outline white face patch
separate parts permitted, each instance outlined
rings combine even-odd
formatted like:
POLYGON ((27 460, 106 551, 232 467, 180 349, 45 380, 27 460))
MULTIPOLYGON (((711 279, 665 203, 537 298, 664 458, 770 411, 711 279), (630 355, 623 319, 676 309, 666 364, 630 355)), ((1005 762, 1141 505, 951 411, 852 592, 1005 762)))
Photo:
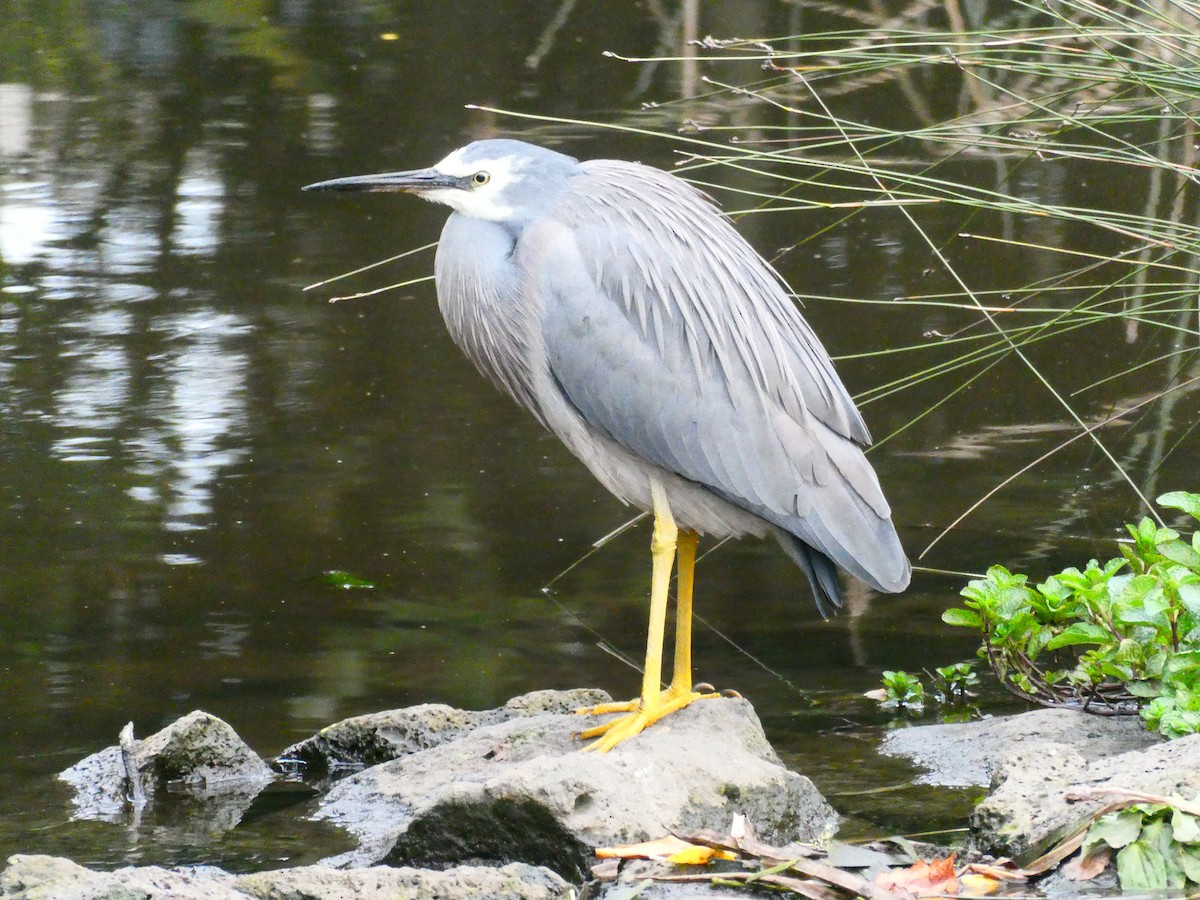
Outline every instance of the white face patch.
POLYGON ((439 172, 468 180, 482 172, 489 176, 488 183, 480 185, 473 184, 469 189, 445 188, 423 192, 426 199, 447 205, 466 216, 491 221, 502 221, 512 217, 514 209, 497 201, 500 196, 519 176, 520 163, 510 158, 478 159, 468 162, 463 160, 464 150, 459 148, 434 166, 439 172))

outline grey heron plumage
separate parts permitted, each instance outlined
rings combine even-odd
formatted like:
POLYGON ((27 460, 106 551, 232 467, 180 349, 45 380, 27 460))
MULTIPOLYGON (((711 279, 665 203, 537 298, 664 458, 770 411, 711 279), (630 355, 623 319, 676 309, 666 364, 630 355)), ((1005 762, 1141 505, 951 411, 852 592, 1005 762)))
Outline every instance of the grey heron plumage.
POLYGON ((308 186, 312 190, 405 191, 451 207, 435 259, 438 302, 451 336, 479 371, 559 437, 608 490, 627 503, 655 513, 655 570, 646 675, 640 702, 614 705, 631 713, 615 727, 593 728, 605 750, 698 695, 690 687, 690 632, 677 631, 673 685, 659 697, 662 631, 667 586, 679 536, 680 617, 689 619, 695 536, 773 536, 806 574, 823 616, 841 604, 838 566, 881 592, 906 588, 911 570, 892 523, 890 509, 864 452, 869 432, 827 354, 795 305, 783 280, 700 191, 674 175, 641 164, 612 160, 585 161, 519 141, 495 139, 472 142, 429 169, 336 179, 308 186))

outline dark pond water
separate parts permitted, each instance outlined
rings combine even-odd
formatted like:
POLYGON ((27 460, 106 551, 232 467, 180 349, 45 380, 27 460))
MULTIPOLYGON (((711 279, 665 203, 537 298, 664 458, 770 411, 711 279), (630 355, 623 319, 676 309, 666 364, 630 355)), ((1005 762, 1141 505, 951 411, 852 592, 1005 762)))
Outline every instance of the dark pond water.
MULTIPOLYGON (((76 823, 54 773, 111 742, 129 719, 143 736, 196 707, 224 717, 265 756, 344 716, 424 701, 483 708, 540 687, 602 686, 632 696, 640 677, 617 656, 641 657, 648 581, 647 527, 639 526, 562 574, 629 516, 553 439, 480 380, 447 339, 427 280, 374 298, 329 305, 329 296, 430 275, 432 250, 316 291, 303 286, 436 240, 445 212, 405 198, 305 196, 298 187, 325 177, 427 165, 473 137, 520 132, 579 156, 624 156, 670 167, 677 145, 627 132, 540 124, 465 108, 468 103, 673 132, 688 119, 752 129, 782 123, 777 114, 735 98, 641 109, 682 95, 679 64, 628 64, 601 54, 649 55, 679 46, 679 23, 656 18, 657 3, 168 3, 59 0, 0 26, 0 717, 8 747, 0 775, 0 852, 53 852, 108 866, 136 860, 210 862, 241 868, 316 860, 342 847, 334 832, 303 823, 303 795, 282 792, 262 801, 233 833, 198 836, 179 822, 76 823), (349 590, 329 583, 327 571, 349 572, 375 587, 349 590)), ((909 788, 910 771, 873 755, 885 718, 859 696, 888 668, 918 669, 969 657, 974 641, 939 622, 965 579, 920 571, 903 597, 878 597, 851 587, 849 614, 822 623, 801 576, 771 544, 724 545, 700 564, 697 675, 750 697, 783 755, 814 777, 862 832, 958 825, 967 800, 909 788)), ((913 304, 857 305, 818 297, 888 300, 949 290, 927 247, 894 209, 850 216, 830 210, 744 217, 739 226, 793 283, 852 391, 868 390, 930 365, 940 351, 864 358, 882 348, 933 344, 931 333, 978 327, 972 313, 913 304)), ((1009 359, 872 455, 913 556, 985 492, 1079 428, 1019 361, 1009 359)), ((1122 521, 1141 512, 1132 491, 1090 441, 1077 441, 998 494, 931 550, 922 565, 974 573, 997 561, 1038 574, 1111 551, 1122 521)), ((1146 492, 1195 486, 1195 395, 1106 431, 1105 442, 1146 492)), ((1131 337, 1116 323, 1042 345, 1036 360, 1067 391, 1164 353, 1152 328, 1131 337)), ((995 244, 954 246, 955 262, 979 288, 1001 288, 1055 274, 1062 259, 995 244)), ((800 5, 746 1, 705 4, 699 34, 782 34, 799 27, 800 5)), ((1007 189, 1065 200, 1102 192, 1139 197, 1143 184, 1107 184, 1084 170, 1025 168, 1007 189)), ((963 374, 890 395, 863 407, 875 435, 887 436, 966 380, 963 374)), ((1074 400, 1085 420, 1163 388, 1168 370, 1152 365, 1074 400)), ((972 230, 1013 228, 1031 243, 1113 249, 1044 223, 984 221, 972 230)), ((891 92, 858 96, 847 113, 880 121, 905 115, 891 92)), ((997 163, 982 157, 954 167, 955 177, 994 185, 997 163)), ((962 215, 929 208, 921 221, 946 239, 963 229, 962 215)), ((702 70, 730 83, 755 79, 758 65, 703 63, 702 70)), ((704 180, 741 185, 741 173, 704 170, 704 180)), ((747 206, 744 196, 722 193, 727 209, 747 206)), ((993 692, 984 707, 1007 708, 993 692)))

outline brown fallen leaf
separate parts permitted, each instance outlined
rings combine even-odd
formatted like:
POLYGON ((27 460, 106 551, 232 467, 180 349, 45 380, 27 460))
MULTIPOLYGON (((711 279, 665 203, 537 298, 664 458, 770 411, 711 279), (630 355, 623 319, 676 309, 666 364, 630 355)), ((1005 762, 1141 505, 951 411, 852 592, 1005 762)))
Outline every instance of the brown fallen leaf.
POLYGON ((1099 845, 1092 848, 1086 856, 1082 854, 1071 859, 1063 865, 1061 871, 1066 878, 1073 881, 1088 881, 1092 880, 1102 873, 1108 866, 1112 857, 1112 849, 1105 845, 1099 845))
POLYGON ((915 897, 927 897, 945 894, 954 894, 958 892, 959 884, 955 874, 955 854, 943 859, 928 861, 919 860, 906 868, 891 869, 876 876, 873 884, 890 891, 907 891, 915 897))

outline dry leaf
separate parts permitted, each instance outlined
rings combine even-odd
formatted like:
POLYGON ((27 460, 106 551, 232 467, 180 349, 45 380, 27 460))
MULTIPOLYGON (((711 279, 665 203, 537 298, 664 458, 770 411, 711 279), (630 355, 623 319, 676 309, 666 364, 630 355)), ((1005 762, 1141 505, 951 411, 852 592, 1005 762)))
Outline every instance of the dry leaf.
POLYGON ((955 875, 955 858, 953 854, 947 858, 928 862, 919 860, 907 868, 889 870, 876 876, 874 884, 886 890, 904 890, 916 897, 926 897, 944 894, 953 894, 958 892, 958 881, 955 875))
POLYGON ((595 852, 598 858, 640 858, 663 859, 694 846, 672 835, 668 835, 658 839, 636 844, 597 848, 595 852))
POLYGON ((1073 881, 1088 881, 1092 880, 1102 873, 1109 865, 1112 855, 1112 849, 1106 846, 1099 846, 1094 848, 1085 856, 1081 854, 1071 859, 1063 866, 1061 871, 1066 878, 1073 881))
POLYGON ((973 895, 985 895, 993 893, 1001 886, 1002 882, 987 875, 967 872, 958 879, 959 884, 969 893, 973 895))
POLYGON ((720 850, 707 846, 693 845, 666 858, 671 863, 682 865, 705 865, 712 859, 732 860, 737 858, 734 854, 728 851, 720 850))
POLYGON ((618 858, 640 858, 686 862, 690 862, 693 857, 697 857, 697 864, 705 862, 714 856, 721 858, 735 858, 730 854, 725 854, 713 848, 692 844, 672 835, 668 835, 658 839, 637 844, 595 849, 596 856, 603 859, 618 858))
POLYGON ((969 872, 986 876, 996 880, 1005 881, 1014 881, 1023 882, 1028 880, 1026 873, 1006 859, 1000 859, 993 865, 978 863, 969 863, 966 868, 969 872))

